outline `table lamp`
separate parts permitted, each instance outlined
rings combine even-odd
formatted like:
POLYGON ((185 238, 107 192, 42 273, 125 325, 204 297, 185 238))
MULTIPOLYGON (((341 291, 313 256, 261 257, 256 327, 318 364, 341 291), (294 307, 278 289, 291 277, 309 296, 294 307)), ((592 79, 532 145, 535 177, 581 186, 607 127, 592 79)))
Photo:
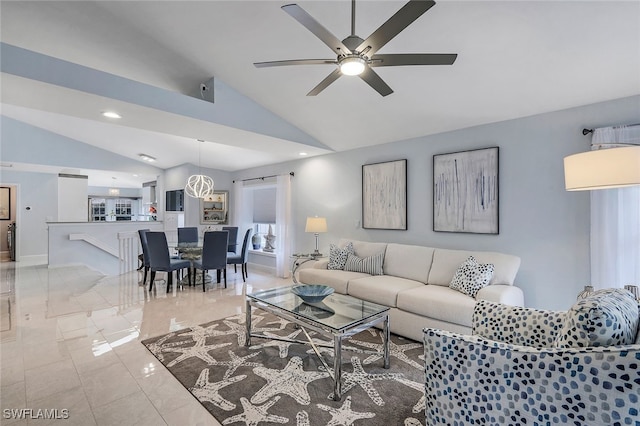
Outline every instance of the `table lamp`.
POLYGON ((321 257, 322 255, 319 251, 318 247, 318 243, 319 233, 323 233, 327 232, 327 227, 326 218, 322 217, 307 217, 305 229, 305 232, 314 233, 315 237, 315 251, 311 255, 312 259, 313 258, 321 257))

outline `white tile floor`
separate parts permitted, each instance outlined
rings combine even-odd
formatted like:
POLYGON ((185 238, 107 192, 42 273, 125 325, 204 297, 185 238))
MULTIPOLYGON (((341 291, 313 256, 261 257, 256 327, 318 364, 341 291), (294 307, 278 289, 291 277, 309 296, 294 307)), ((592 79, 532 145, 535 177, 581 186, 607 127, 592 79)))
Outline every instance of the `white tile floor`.
POLYGON ((240 271, 235 275, 231 266, 228 271, 228 289, 214 283, 204 293, 201 286, 174 290, 167 295, 164 282, 157 282, 157 289, 149 293, 139 282, 143 276, 138 271, 114 277, 104 277, 84 267, 48 269, 46 265, 24 266, 4 261, 0 266, 0 326, 0 424, 21 426, 53 424, 74 425, 220 425, 196 400, 139 342, 147 338, 243 312, 245 291, 292 284, 290 280, 279 279, 266 273, 252 270, 244 287, 240 271), (32 409, 35 417, 38 409, 57 409, 60 417, 63 409, 68 410, 68 419, 56 420, 9 418, 7 409, 32 409))

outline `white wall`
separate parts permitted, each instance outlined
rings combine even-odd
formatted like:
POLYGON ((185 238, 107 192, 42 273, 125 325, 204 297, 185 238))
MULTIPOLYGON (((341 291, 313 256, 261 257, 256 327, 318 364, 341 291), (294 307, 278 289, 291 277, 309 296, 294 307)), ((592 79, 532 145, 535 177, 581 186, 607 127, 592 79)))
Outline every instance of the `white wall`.
POLYGON ((0 176, 0 181, 4 184, 16 183, 17 193, 17 208, 16 212, 17 232, 17 253, 18 259, 23 260, 39 256, 45 259, 47 252, 47 221, 56 221, 58 217, 57 191, 57 175, 44 173, 15 172, 3 170, 0 176))
POLYGON ((575 300, 575 296, 585 284, 589 284, 589 192, 568 192, 564 191, 563 159, 566 155, 589 150, 590 136, 582 136, 581 129, 611 125, 637 123, 640 116, 640 95, 602 103, 409 140, 270 166, 246 170, 234 174, 235 180, 294 171, 293 186, 294 229, 296 233, 294 251, 311 251, 314 245, 314 235, 304 233, 305 217, 316 215, 327 217, 329 232, 320 236, 321 251, 327 253, 328 245, 343 237, 364 240, 394 242, 458 249, 492 250, 521 256, 523 262, 515 282, 524 290, 526 305, 549 309, 567 309, 575 300), (500 235, 441 233, 432 231, 432 160, 434 154, 489 147, 500 146, 499 180, 500 235), (358 226, 361 219, 361 164, 408 158, 408 231, 366 230, 358 226))
POLYGON ((63 222, 88 222, 88 176, 73 176, 58 176, 58 221, 63 222))

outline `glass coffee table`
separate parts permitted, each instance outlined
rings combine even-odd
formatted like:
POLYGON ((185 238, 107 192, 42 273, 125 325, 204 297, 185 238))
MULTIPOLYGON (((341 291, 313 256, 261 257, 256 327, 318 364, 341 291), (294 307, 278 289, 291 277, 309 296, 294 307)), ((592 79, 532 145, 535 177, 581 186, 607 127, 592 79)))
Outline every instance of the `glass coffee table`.
POLYGON ((246 295, 246 346, 251 346, 251 337, 270 339, 274 337, 251 332, 251 317, 252 307, 256 307, 292 322, 302 329, 308 341, 291 340, 283 338, 279 340, 306 344, 310 344, 316 354, 333 379, 334 383, 333 400, 341 400, 342 346, 343 338, 352 336, 377 324, 383 323, 383 356, 384 368, 388 369, 390 365, 389 354, 389 307, 365 301, 351 296, 334 293, 328 296, 318 303, 306 303, 291 291, 294 286, 290 286, 259 291, 246 295), (333 345, 320 345, 312 341, 307 329, 332 337, 333 345), (317 346, 325 346, 334 348, 333 369, 329 368, 317 346))

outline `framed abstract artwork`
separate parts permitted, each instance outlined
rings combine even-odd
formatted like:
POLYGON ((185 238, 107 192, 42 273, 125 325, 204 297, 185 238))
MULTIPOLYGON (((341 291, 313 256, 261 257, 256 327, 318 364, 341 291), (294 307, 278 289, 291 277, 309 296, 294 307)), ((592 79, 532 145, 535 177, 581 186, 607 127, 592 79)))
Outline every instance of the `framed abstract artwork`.
POLYGON ((433 156, 433 231, 468 233, 493 234, 499 234, 499 183, 498 172, 499 150, 498 146, 481 149, 443 154, 433 156))
POLYGON ((362 170, 362 226, 366 229, 378 229, 407 230, 407 159, 363 165, 362 170))
POLYGON ((6 187, 0 187, 0 220, 10 220, 11 218, 10 192, 10 188, 6 187))

